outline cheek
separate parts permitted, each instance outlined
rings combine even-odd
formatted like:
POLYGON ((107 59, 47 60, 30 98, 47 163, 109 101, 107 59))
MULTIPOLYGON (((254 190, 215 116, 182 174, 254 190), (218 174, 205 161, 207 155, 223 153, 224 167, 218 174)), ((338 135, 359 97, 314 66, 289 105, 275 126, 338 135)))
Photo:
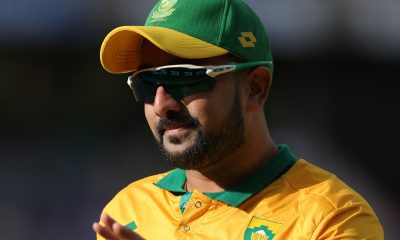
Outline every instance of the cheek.
POLYGON ((153 110, 153 106, 152 106, 148 104, 144 104, 144 111, 146 119, 150 128, 154 135, 155 136, 157 136, 156 133, 155 125, 156 121, 156 116, 153 110))
POLYGON ((230 109, 231 109, 232 105, 231 97, 223 94, 211 94, 206 98, 198 99, 187 106, 189 112, 191 116, 197 118, 200 122, 201 126, 206 130, 204 131, 211 132, 217 130, 222 127, 225 121, 230 109))

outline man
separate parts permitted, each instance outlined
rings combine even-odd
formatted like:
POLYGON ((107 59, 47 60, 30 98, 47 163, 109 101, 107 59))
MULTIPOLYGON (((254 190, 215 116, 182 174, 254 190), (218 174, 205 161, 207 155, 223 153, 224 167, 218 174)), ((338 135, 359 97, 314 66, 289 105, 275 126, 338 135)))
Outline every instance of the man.
POLYGON ((262 23, 252 10, 242 0, 162 0, 155 5, 144 26, 128 26, 115 29, 104 40, 101 50, 101 60, 104 68, 111 73, 133 72, 128 81, 137 101, 144 102, 144 109, 147 121, 166 159, 175 169, 169 172, 149 177, 133 183, 121 191, 104 209, 99 223, 92 225, 99 239, 283 239, 383 239, 383 230, 373 210, 362 197, 333 175, 301 159, 297 159, 286 145, 275 145, 269 133, 263 110, 272 81, 273 63, 269 42, 262 23))

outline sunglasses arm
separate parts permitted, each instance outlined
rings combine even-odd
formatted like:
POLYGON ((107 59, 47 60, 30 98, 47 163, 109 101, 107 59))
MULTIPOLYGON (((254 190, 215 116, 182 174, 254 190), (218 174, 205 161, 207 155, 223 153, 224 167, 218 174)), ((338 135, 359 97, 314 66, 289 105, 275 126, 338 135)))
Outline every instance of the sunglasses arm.
POLYGON ((218 66, 206 66, 207 69, 206 74, 211 77, 215 77, 221 74, 234 71, 236 70, 236 65, 222 65, 218 66))

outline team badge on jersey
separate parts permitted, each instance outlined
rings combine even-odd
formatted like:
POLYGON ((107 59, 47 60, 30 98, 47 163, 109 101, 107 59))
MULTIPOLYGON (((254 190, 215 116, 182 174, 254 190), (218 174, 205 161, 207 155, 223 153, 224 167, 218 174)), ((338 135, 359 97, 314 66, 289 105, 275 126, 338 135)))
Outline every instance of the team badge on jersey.
POLYGON ((277 234, 280 227, 281 223, 274 222, 269 220, 253 217, 249 224, 249 225, 245 233, 244 239, 247 240, 273 240, 276 235, 277 234))

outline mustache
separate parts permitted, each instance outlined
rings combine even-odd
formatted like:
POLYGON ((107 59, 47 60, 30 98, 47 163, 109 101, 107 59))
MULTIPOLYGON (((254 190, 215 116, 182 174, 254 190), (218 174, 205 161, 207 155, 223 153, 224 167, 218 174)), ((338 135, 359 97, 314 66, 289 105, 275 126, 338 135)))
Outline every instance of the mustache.
POLYGON ((198 119, 193 117, 188 114, 184 114, 176 112, 170 112, 166 117, 162 117, 158 122, 156 125, 156 128, 159 135, 161 137, 167 129, 177 128, 181 127, 192 128, 196 128, 200 126, 199 120, 198 119))

